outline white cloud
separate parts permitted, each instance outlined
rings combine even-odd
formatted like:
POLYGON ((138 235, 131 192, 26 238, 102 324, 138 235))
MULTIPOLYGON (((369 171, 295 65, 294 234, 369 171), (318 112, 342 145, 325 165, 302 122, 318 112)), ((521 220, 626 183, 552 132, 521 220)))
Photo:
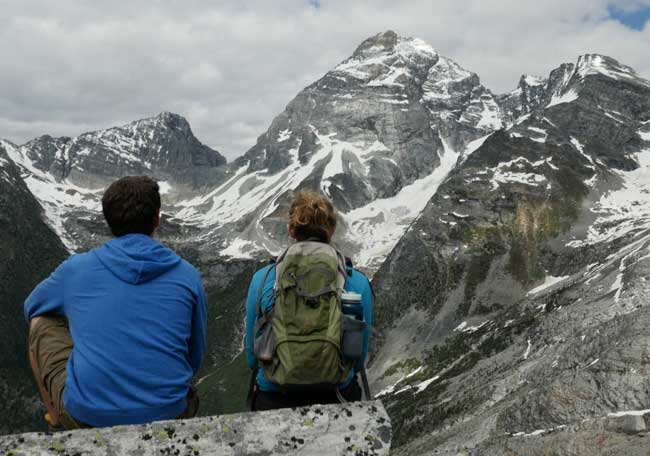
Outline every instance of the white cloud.
MULTIPOLYGON (((515 0, 454 0, 372 1, 322 0, 318 9, 310 1, 265 0, 219 2, 190 0, 183 2, 135 2, 131 1, 95 2, 65 0, 4 0, 0 22, 0 136, 20 143, 44 133, 56 135, 74 135, 170 110, 186 116, 199 139, 232 158, 245 152, 298 92, 352 53, 361 40, 390 28, 403 35, 420 37, 471 71, 477 72, 486 86, 499 93, 513 88, 522 72, 546 75, 551 69, 586 52, 599 52, 610 55, 650 78, 650 62, 646 57, 650 42, 650 27, 638 33, 607 17, 608 0, 548 0, 544 2, 515 0)), ((615 4, 624 8, 637 8, 649 1, 623 0, 615 4)))

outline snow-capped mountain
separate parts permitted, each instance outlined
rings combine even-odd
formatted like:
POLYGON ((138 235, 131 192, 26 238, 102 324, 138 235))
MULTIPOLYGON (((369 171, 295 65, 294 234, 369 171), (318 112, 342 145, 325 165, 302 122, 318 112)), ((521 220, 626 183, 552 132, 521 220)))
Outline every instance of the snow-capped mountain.
POLYGON ((168 202, 184 197, 223 180, 227 174, 226 161, 219 153, 202 144, 195 138, 187 121, 179 115, 163 112, 157 116, 136 121, 123 126, 95 132, 85 133, 74 138, 42 136, 19 147, 5 140, 1 142, 9 157, 20 168, 23 179, 45 210, 46 219, 71 251, 87 248, 96 243, 91 238, 96 234, 94 223, 87 229, 79 225, 101 217, 100 198, 106 186, 115 179, 125 175, 154 175, 160 182, 161 192, 165 194, 168 202))
MULTIPOLYGON (((599 450, 588 440, 600 432, 602 420, 645 414, 650 407, 647 380, 638 374, 646 369, 645 350, 650 338, 638 328, 650 319, 645 276, 650 265, 648 176, 650 172, 650 84, 632 70, 605 56, 587 55, 552 72, 528 113, 513 120, 507 128, 493 133, 457 165, 375 275, 373 282, 379 305, 377 320, 387 335, 373 362, 372 373, 398 427, 399 454, 453 451, 460 446, 480 454, 591 454, 599 450)), ((634 445, 611 428, 610 439, 620 442, 612 454, 634 454, 634 445)))
POLYGON ((233 164, 234 177, 209 194, 178 204, 184 206, 177 216, 209 229, 211 238, 222 248, 222 254, 236 257, 257 255, 260 251, 278 252, 287 243, 284 216, 293 192, 306 188, 320 190, 330 196, 342 215, 337 240, 360 265, 372 269, 381 262, 456 162, 457 158, 477 139, 502 126, 501 112, 495 97, 481 85, 478 76, 439 54, 430 46, 418 39, 400 37, 389 31, 365 40, 351 56, 297 95, 252 148, 233 164))
POLYGON ((157 116, 136 121, 123 126, 95 132, 86 133, 73 138, 53 138, 47 135, 35 139, 17 148, 21 163, 30 162, 36 169, 48 173, 58 181, 68 181, 88 187, 96 187, 101 186, 123 175, 154 174, 165 180, 172 180, 180 184, 200 186, 215 182, 214 178, 205 180, 207 176, 195 176, 187 174, 188 169, 195 172, 201 168, 214 168, 225 164, 227 160, 216 151, 200 143, 194 136, 188 123, 183 117, 168 112, 164 112, 157 116))

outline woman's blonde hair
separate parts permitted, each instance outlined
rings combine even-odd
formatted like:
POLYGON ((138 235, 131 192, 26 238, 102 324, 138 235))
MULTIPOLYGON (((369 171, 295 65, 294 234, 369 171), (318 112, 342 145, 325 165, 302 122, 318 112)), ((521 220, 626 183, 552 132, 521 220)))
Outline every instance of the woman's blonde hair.
POLYGON ((297 241, 304 241, 313 238, 327 242, 334 232, 337 221, 337 213, 330 201, 325 197, 318 193, 310 191, 303 191, 298 194, 291 205, 289 213, 289 226, 292 231, 297 241))

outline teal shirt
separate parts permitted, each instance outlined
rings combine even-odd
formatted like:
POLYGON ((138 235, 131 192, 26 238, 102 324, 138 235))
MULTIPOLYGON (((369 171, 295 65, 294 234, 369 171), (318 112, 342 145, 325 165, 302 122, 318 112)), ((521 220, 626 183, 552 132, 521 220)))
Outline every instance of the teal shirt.
MULTIPOLYGON (((246 302, 246 330, 245 347, 248 364, 251 370, 254 366, 255 358, 253 354, 253 334, 257 311, 257 299, 260 285, 262 288, 261 306, 263 311, 270 309, 274 304, 273 290, 275 279, 275 264, 271 264, 262 268, 255 273, 251 281, 246 302), (265 281, 261 284, 265 274, 270 269, 265 281)), ((373 301, 372 290, 367 277, 356 269, 348 268, 348 274, 344 288, 347 292, 360 293, 366 327, 363 344, 363 364, 367 357, 370 330, 372 323, 372 309, 373 301)), ((265 378, 263 371, 259 368, 257 376, 257 383, 261 391, 275 391, 279 389, 276 385, 265 378)), ((355 374, 352 373, 350 378, 342 387, 346 388, 351 382, 355 374)))

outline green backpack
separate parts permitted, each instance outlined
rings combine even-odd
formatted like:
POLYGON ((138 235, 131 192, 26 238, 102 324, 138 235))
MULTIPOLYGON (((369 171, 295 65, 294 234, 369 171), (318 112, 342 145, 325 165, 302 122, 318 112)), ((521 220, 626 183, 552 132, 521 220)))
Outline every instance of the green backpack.
POLYGON ((306 241, 293 244, 276 261, 276 277, 274 287, 274 307, 263 314, 259 298, 255 329, 254 353, 267 379, 285 390, 308 388, 335 388, 349 378, 354 362, 343 357, 341 343, 342 337, 342 319, 341 296, 346 278, 345 257, 333 247, 321 242, 306 241))

